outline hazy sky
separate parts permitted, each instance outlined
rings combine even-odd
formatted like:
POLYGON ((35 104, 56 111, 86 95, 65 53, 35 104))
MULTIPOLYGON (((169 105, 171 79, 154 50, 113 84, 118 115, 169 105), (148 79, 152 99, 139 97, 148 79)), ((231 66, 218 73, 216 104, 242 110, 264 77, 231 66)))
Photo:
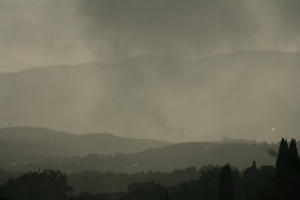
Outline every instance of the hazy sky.
POLYGON ((214 53, 219 53, 238 50, 253 49, 294 51, 298 51, 300 43, 300 0, 176 0, 44 0, 0 0, 0 72, 17 70, 28 67, 68 63, 72 64, 96 60, 101 61, 113 61, 121 58, 143 54, 155 54, 189 58, 193 58, 214 53))

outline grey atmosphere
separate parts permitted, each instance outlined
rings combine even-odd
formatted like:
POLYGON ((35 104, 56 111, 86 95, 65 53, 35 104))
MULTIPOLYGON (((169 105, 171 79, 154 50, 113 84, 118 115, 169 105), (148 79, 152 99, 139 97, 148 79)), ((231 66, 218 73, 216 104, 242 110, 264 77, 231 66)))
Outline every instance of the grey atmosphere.
POLYGON ((220 140, 224 137, 265 141, 278 141, 281 136, 299 138, 300 98, 300 0, 294 0, 53 0, 0 0, 0 126, 31 126, 44 127, 78 134, 100 132, 111 133, 121 136, 176 141, 220 140))

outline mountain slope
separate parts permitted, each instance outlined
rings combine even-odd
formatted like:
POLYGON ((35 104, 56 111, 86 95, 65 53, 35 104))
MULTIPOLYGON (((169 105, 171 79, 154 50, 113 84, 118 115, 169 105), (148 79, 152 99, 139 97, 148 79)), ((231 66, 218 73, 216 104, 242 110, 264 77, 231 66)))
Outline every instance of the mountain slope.
POLYGON ((100 155, 94 154, 90 154, 86 156, 71 158, 66 158, 62 159, 58 158, 47 159, 43 158, 30 160, 31 159, 15 161, 15 165, 11 165, 11 161, 2 162, 1 167, 5 169, 17 171, 25 170, 48 169, 46 168, 57 169, 68 172, 81 171, 97 171, 108 172, 129 173, 133 173, 145 171, 167 171, 178 170, 190 167, 201 167, 209 165, 219 165, 221 166, 229 163, 233 166, 243 169, 250 166, 254 159, 259 166, 266 165, 274 165, 276 160, 273 152, 277 152, 278 146, 277 144, 273 144, 249 142, 232 142, 198 142, 173 144, 157 148, 149 149, 141 152, 130 154, 100 155))
POLYGON ((201 167, 207 165, 225 165, 227 162, 241 169, 248 167, 251 161, 255 160, 260 165, 274 165, 276 159, 268 153, 270 150, 277 151, 277 145, 262 143, 258 143, 220 142, 195 142, 191 143, 184 143, 176 144, 154 149, 150 149, 136 154, 131 158, 140 165, 138 166, 147 170, 155 169, 164 171, 168 171, 174 169, 182 169, 191 166, 201 167))
POLYGON ((91 153, 107 154, 123 152, 124 153, 134 153, 142 151, 148 148, 155 148, 170 144, 166 142, 154 140, 138 139, 134 139, 115 136, 111 134, 95 134, 73 135, 62 132, 58 132, 44 128, 22 127, 15 127, 11 128, 6 128, 0 129, 0 158, 9 158, 13 157, 16 158, 53 157, 65 157, 82 156, 91 153))
POLYGON ((74 66, 53 66, 28 70, 16 73, 0 75, 0 126, 39 126, 79 133, 86 132, 112 132, 127 137, 158 138, 177 141, 213 140, 222 138, 224 136, 239 138, 277 141, 280 136, 297 137, 300 126, 298 122, 300 114, 300 78, 300 58, 299 54, 274 51, 244 51, 212 56, 193 61, 185 61, 167 57, 142 56, 125 60, 121 63, 109 64, 93 63, 74 66), (278 131, 272 132, 272 127, 278 131))

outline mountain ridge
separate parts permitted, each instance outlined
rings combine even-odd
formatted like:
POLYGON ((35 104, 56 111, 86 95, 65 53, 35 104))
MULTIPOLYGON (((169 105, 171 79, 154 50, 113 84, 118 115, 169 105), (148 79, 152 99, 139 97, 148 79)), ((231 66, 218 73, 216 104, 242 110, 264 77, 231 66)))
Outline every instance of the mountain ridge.
POLYGON ((297 78, 300 73, 299 65, 300 61, 298 54, 278 51, 246 51, 227 53, 201 58, 195 61, 180 60, 172 57, 146 56, 136 57, 119 63, 109 64, 90 63, 71 66, 37 68, 17 73, 0 75, 0 107, 4 109, 0 113, 0 126, 7 126, 11 124, 18 126, 40 126, 74 133, 91 132, 105 132, 120 133, 126 137, 135 137, 159 138, 175 142, 193 140, 206 140, 219 139, 225 135, 234 138, 252 139, 272 141, 277 140, 278 135, 274 136, 270 130, 275 127, 282 136, 297 137, 299 110, 300 95, 297 89, 300 84, 297 78))
POLYGON ((2 153, 1 156, 4 157, 14 156, 18 157, 21 155, 27 157, 48 157, 46 156, 55 157, 67 157, 87 155, 89 153, 94 153, 109 154, 122 152, 125 153, 135 153, 146 149, 159 147, 171 143, 157 140, 145 139, 138 139, 115 136, 115 135, 106 133, 102 134, 95 133, 91 134, 75 135, 64 132, 57 132, 47 128, 21 127, 5 128, 0 129, 0 148, 2 153), (30 149, 26 152, 27 147, 30 149))

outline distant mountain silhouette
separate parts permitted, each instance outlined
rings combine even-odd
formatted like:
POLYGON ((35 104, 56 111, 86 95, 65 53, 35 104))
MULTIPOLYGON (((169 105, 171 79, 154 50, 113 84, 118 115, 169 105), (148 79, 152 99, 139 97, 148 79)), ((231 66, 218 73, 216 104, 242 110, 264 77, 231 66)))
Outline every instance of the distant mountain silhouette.
POLYGON ((0 129, 0 157, 3 158, 16 157, 14 158, 29 157, 65 157, 82 156, 91 153, 96 153, 103 154, 123 152, 124 153, 132 153, 139 152, 148 148, 157 148, 169 144, 168 142, 158 141, 159 140, 136 139, 120 137, 110 134, 94 134, 74 135, 63 132, 58 132, 45 128, 23 127, 13 127, 9 128, 0 129))
POLYGON ((164 140, 182 141, 209 140, 219 139, 223 137, 279 141, 280 136, 297 137, 300 127, 298 121, 300 114, 300 78, 300 54, 275 51, 245 51, 229 53, 191 60, 182 60, 172 57, 162 57, 145 55, 132 58, 114 64, 90 63, 73 66, 53 66, 0 75, 0 126, 39 126, 79 133, 86 132, 110 132, 127 137, 158 138, 164 140), (271 131, 272 127, 276 128, 276 132, 271 131))

